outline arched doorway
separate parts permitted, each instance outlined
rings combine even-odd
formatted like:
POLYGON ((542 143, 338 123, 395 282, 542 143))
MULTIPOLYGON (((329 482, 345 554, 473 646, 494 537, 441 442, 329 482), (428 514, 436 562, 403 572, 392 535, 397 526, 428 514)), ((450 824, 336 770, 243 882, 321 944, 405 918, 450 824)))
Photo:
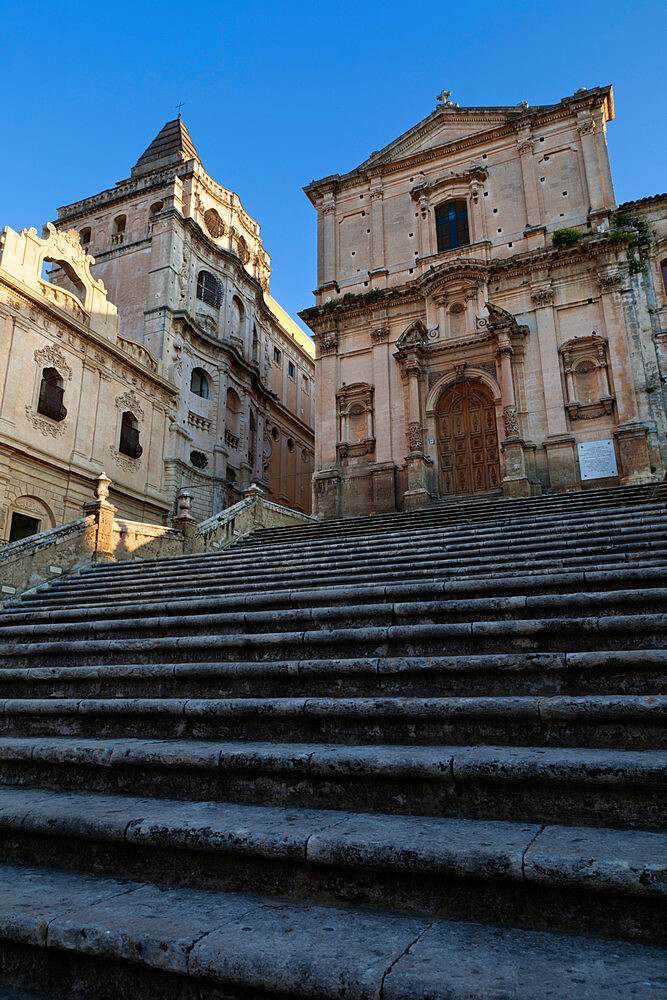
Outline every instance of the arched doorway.
POLYGON ((482 493, 500 489, 501 484, 495 406, 491 392, 483 383, 462 380, 447 388, 441 395, 436 408, 437 424, 437 441, 440 470, 441 495, 482 493))

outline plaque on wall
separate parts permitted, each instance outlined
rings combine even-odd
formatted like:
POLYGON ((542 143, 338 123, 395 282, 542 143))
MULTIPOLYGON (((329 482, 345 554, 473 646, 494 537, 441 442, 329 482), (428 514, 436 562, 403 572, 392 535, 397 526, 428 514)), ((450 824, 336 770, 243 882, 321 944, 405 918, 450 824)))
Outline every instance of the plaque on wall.
POLYGON ((578 456, 582 481, 594 479, 614 477, 618 475, 615 451, 613 439, 605 439, 578 444, 578 456))

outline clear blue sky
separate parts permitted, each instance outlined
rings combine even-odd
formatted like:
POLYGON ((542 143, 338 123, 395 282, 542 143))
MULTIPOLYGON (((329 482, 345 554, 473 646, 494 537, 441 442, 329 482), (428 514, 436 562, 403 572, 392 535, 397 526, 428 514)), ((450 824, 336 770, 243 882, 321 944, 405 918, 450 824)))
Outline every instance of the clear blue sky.
POLYGON ((436 93, 445 88, 460 105, 513 105, 524 99, 533 105, 555 102, 582 86, 614 84, 617 119, 607 129, 618 202, 667 190, 665 174, 665 4, 657 2, 488 2, 481 4, 383 2, 379 3, 183 2, 93 4, 73 3, 6 3, 0 16, 3 88, 2 156, 0 162, 0 224, 19 229, 54 218, 58 206, 89 196, 123 178, 163 124, 176 116, 176 103, 184 101, 183 115, 207 170, 223 185, 237 192, 249 213, 260 223, 265 247, 273 258, 272 293, 292 315, 311 304, 315 278, 315 212, 300 188, 311 179, 348 170, 434 110, 436 93))

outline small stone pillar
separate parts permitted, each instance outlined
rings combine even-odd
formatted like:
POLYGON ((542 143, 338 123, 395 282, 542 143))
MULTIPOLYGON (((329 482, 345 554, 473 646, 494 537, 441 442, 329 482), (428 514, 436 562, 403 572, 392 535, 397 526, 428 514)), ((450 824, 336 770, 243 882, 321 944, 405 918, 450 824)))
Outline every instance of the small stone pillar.
POLYGON ((103 470, 95 481, 94 500, 83 505, 84 516, 93 516, 95 520, 93 539, 93 561, 114 561, 115 557, 114 553, 113 532, 114 517, 117 509, 108 499, 111 482, 103 470))
POLYGON ((265 493, 264 489, 255 483, 251 483, 249 487, 243 491, 244 498, 254 502, 253 519, 255 525, 264 526, 264 507, 265 493))
POLYGON ((614 433, 617 442, 618 452, 620 460, 619 481, 621 485, 632 485, 652 481, 654 477, 651 471, 651 457, 648 436, 649 426, 642 423, 627 423, 620 425, 614 433))
POLYGON ((196 522, 191 513, 191 506, 192 496, 190 492, 186 490, 180 490, 177 499, 177 514, 172 520, 172 525, 174 529, 179 530, 183 533, 184 549, 184 553, 190 552, 194 551, 194 542, 196 530, 196 522))

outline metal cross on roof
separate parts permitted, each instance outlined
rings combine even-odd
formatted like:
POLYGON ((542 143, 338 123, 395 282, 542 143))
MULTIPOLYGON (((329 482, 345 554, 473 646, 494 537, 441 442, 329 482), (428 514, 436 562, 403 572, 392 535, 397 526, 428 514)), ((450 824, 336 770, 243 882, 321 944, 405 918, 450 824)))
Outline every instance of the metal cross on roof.
POLYGON ((437 100, 444 106, 448 101, 451 96, 452 91, 447 91, 443 90, 440 94, 437 95, 437 100))
POLYGON ((181 116, 181 108, 186 105, 185 104, 184 102, 180 102, 177 106, 177 110, 178 114, 177 116, 180 120, 181 116))

